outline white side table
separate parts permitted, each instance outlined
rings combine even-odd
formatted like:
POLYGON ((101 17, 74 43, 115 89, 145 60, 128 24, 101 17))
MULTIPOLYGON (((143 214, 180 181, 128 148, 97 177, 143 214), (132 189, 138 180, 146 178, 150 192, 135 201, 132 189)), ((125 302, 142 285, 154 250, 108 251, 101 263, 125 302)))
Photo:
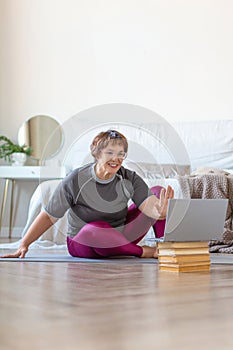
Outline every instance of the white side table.
POLYGON ((5 181, 0 216, 0 232, 1 234, 2 222, 5 210, 7 196, 9 191, 9 185, 11 182, 10 206, 9 231, 9 238, 11 238, 12 230, 13 227, 12 222, 14 207, 14 195, 15 181, 20 180, 43 180, 56 179, 60 179, 65 177, 65 167, 30 166, 0 166, 0 179, 3 179, 5 181))

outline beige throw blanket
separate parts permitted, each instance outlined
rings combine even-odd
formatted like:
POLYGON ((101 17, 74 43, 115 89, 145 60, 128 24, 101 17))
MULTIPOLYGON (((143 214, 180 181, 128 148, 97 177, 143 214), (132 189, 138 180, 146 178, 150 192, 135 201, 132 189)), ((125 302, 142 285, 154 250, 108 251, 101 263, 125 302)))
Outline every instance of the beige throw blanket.
POLYGON ((209 244, 210 248, 210 252, 227 253, 233 254, 233 176, 219 175, 201 175, 197 176, 178 176, 177 178, 179 182, 183 196, 183 198, 225 198, 229 199, 229 201, 225 223, 224 230, 221 241, 210 241, 209 244))

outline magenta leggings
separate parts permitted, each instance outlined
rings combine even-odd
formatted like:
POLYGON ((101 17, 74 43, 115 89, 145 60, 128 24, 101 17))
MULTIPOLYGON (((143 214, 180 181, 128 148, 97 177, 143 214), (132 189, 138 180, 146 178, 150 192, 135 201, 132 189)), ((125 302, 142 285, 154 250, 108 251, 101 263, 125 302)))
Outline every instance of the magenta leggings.
MULTIPOLYGON (((137 208, 135 204, 132 204, 128 209, 125 226, 122 232, 121 232, 114 228, 108 223, 104 221, 99 221, 87 223, 79 232, 77 235, 72 238, 67 236, 67 245, 69 253, 74 257, 89 258, 104 258, 114 256, 135 256, 140 257, 143 251, 141 246, 136 245, 146 234, 151 226, 153 226, 155 237, 159 238, 164 236, 165 220, 159 220, 157 221, 145 215, 137 208)), ((151 188, 152 193, 158 197, 159 197, 162 186, 156 186, 151 188)))

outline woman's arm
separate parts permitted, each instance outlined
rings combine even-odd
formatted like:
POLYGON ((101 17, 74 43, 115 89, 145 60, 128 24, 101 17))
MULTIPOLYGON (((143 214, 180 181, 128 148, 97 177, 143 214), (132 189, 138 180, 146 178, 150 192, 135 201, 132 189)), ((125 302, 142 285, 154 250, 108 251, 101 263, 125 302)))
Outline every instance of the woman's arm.
POLYGON ((167 208, 168 204, 168 200, 173 198, 174 196, 174 191, 171 186, 168 186, 166 190, 163 188, 160 193, 160 198, 158 198, 154 195, 153 195, 149 197, 139 206, 139 210, 143 212, 146 215, 157 220, 162 220, 166 218, 167 208))
POLYGON ((42 234, 54 224, 57 220, 58 219, 53 218, 50 216, 44 211, 42 211, 36 218, 31 225, 22 240, 19 248, 15 253, 2 256, 2 258, 24 258, 28 250, 29 245, 39 238, 42 234))

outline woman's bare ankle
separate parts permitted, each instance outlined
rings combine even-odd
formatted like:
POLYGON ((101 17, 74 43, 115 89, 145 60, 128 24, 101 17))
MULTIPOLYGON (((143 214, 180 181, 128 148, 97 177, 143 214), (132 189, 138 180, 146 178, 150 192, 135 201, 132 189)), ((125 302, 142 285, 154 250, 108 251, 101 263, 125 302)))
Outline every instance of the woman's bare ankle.
POLYGON ((158 247, 157 246, 153 247, 155 248, 154 256, 152 256, 156 259, 158 259, 158 247))
POLYGON ((142 258, 157 258, 158 256, 157 251, 157 247, 143 246, 142 245, 142 249, 143 251, 141 257, 142 258))

